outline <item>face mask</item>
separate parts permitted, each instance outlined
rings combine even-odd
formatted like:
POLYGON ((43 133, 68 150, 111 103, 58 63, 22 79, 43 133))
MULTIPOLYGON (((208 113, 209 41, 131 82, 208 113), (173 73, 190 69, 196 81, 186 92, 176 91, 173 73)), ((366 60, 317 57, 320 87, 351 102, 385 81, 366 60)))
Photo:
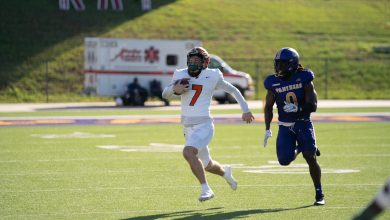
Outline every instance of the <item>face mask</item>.
POLYGON ((188 66, 188 70, 191 72, 196 72, 200 70, 202 68, 196 64, 189 64, 188 66))

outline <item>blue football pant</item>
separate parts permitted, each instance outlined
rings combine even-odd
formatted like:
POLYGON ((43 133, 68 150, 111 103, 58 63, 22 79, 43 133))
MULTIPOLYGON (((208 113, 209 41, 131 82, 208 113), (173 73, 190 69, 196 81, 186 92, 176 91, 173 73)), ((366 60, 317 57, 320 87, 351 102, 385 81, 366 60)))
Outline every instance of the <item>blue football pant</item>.
POLYGON ((308 152, 315 154, 317 148, 316 145, 314 128, 311 121, 303 122, 296 122, 295 125, 288 127, 279 124, 279 130, 276 143, 277 156, 280 164, 283 165, 288 165, 295 159, 296 155, 295 151, 297 150, 300 152, 308 152))

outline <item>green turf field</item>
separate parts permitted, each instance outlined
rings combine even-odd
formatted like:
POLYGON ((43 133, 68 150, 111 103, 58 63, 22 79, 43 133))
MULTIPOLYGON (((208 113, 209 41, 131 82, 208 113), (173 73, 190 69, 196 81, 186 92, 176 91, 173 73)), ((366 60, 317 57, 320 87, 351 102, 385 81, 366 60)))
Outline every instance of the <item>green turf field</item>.
MULTIPOLYGON (((116 108, 110 108, 106 109, 102 108, 88 109, 89 108, 82 109, 78 108, 73 110, 65 109, 61 110, 46 110, 30 112, 0 112, 0 117, 19 117, 58 116, 99 116, 106 115, 104 116, 127 115, 179 115, 181 110, 171 110, 159 108, 144 108, 118 107, 116 108)), ((362 107, 358 108, 319 108, 316 113, 362 113, 385 112, 390 112, 390 107, 362 107)), ((211 114, 240 114, 242 110, 238 109, 214 109, 211 106, 211 114)), ((258 114, 263 113, 263 110, 260 108, 253 108, 251 113, 258 114)))
MULTIPOLYGON (((7 219, 236 219, 349 219, 368 203, 389 176, 390 123, 319 123, 315 125, 318 144, 323 154, 318 158, 323 171, 323 186, 327 204, 323 207, 310 206, 314 199, 314 192, 309 174, 300 174, 309 168, 300 166, 305 163, 301 156, 289 167, 283 167, 273 164, 276 160, 275 149, 276 125, 273 125, 274 136, 270 141, 268 149, 261 146, 264 130, 264 124, 216 124, 216 133, 210 147, 213 158, 224 164, 234 164, 234 174, 240 183, 237 191, 232 191, 222 178, 208 174, 208 180, 217 197, 202 204, 197 201, 200 188, 181 155, 182 133, 180 125, 85 126, 60 126, 0 127, 0 219, 7 219), (345 170, 352 173, 335 173, 345 170)), ((378 219, 390 219, 390 213, 386 213, 378 219)))

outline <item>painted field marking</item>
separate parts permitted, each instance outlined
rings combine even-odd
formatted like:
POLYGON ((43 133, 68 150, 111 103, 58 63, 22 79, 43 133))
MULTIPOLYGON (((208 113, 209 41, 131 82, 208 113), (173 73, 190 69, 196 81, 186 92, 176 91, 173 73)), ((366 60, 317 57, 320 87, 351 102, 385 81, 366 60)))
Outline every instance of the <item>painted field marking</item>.
MULTIPOLYGON (((297 164, 293 163, 288 166, 280 166, 277 161, 268 161, 268 165, 255 166, 251 166, 239 165, 240 164, 233 165, 234 168, 239 169, 243 169, 242 172, 250 173, 265 174, 308 174, 309 172, 308 165, 306 164, 297 164)), ((352 169, 343 169, 325 168, 321 168, 322 174, 329 174, 334 173, 338 174, 345 173, 355 173, 360 172, 360 170, 352 169)))
POLYGON ((97 146, 97 148, 114 150, 118 150, 124 152, 173 152, 181 152, 184 146, 183 145, 173 144, 155 143, 151 143, 147 146, 127 146, 109 145, 97 146))
POLYGON ((97 134, 82 132, 72 132, 74 133, 66 134, 31 134, 32 137, 37 137, 47 139, 66 138, 106 138, 112 138, 116 137, 116 135, 108 134, 97 134))

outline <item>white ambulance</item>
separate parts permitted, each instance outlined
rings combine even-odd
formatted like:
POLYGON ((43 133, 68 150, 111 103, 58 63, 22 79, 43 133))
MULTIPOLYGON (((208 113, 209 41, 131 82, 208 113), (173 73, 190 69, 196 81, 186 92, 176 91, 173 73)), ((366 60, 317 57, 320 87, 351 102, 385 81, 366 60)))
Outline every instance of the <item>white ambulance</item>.
MULTIPOLYGON (((85 38, 84 63, 84 69, 85 77, 84 84, 86 93, 101 96, 109 96, 115 98, 123 98, 127 91, 128 85, 133 82, 134 78, 138 78, 138 84, 150 92, 150 82, 156 80, 160 82, 162 89, 171 83, 171 79, 174 71, 186 67, 187 52, 192 48, 197 46, 201 46, 202 42, 195 40, 152 40, 130 39, 102 38, 85 38)), ((211 59, 209 68, 219 68, 224 75, 224 78, 238 88, 244 96, 248 97, 254 94, 252 79, 249 74, 237 71, 233 69, 217 56, 211 54, 211 59)), ((233 102, 235 101, 223 91, 216 91, 213 98, 220 103, 233 102)))

